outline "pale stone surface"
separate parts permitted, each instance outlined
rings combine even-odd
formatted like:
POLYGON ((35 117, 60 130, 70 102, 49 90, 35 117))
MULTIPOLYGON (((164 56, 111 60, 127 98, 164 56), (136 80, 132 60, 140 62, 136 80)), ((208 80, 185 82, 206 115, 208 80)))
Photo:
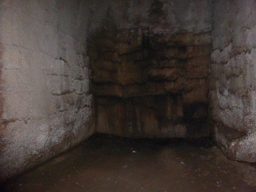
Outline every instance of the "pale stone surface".
POLYGON ((88 29, 89 11, 85 1, 41 1, 37 0, 19 1, 2 1, 0 10, 1 14, 1 57, 2 76, 1 92, 3 100, 3 110, 1 116, 1 130, 0 134, 1 140, 0 169, 1 169, 0 178, 1 179, 11 176, 34 166, 66 150, 85 139, 93 133, 93 126, 89 124, 92 114, 91 101, 92 99, 89 93, 89 80, 88 59, 86 55, 87 48, 86 41, 88 29))
POLYGON ((232 159, 241 161, 256 162, 256 151, 254 143, 256 139, 255 134, 256 131, 255 126, 255 81, 255 62, 256 58, 255 49, 255 28, 256 22, 255 17, 256 13, 255 9, 256 3, 248 0, 242 1, 225 1, 219 0, 214 2, 214 6, 213 29, 212 33, 213 37, 213 51, 211 56, 213 63, 211 67, 211 75, 214 77, 211 80, 211 100, 213 108, 212 113, 213 119, 224 125, 215 129, 215 135, 217 142, 230 157, 232 159), (230 135, 224 132, 229 129, 245 135, 242 137, 228 139, 230 135))

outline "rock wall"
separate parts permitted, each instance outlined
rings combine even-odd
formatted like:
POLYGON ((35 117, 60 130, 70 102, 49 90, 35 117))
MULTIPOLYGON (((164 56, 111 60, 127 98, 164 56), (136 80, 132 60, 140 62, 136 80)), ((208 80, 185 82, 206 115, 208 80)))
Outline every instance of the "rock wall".
POLYGON ((0 10, 0 50, 0 113, 1 117, 0 126, 0 178, 6 178, 36 165, 68 149, 93 134, 95 131, 133 137, 200 137, 210 135, 207 125, 208 107, 213 121, 214 133, 217 142, 231 159, 241 161, 256 162, 256 139, 255 62, 256 58, 255 43, 256 5, 254 1, 194 0, 133 0, 129 1, 109 0, 74 0, 32 1, 2 0, 0 10))
POLYGON ((256 2, 247 0, 243 1, 230 1, 219 0, 214 1, 213 28, 212 37, 213 35, 213 50, 211 57, 213 62, 211 66, 211 90, 210 95, 213 120, 217 123, 214 127, 215 137, 218 143, 230 159, 242 161, 256 162, 256 147, 255 121, 256 117, 255 94, 255 69, 256 53, 255 49, 256 11, 256 2))
POLYGON ((87 37, 90 13, 86 1, 50 0, 45 1, 35 0, 20 1, 16 0, 5 0, 1 2, 0 11, 1 27, 0 25, 1 43, 1 87, 0 98, 1 104, 0 139, 0 179, 4 179, 34 166, 72 147, 92 134, 94 129, 91 123, 92 109, 91 105, 92 101, 92 97, 89 91, 89 75, 87 49, 87 37))
POLYGON ((106 19, 91 33, 89 46, 90 66, 92 70, 91 87, 92 92, 95 96, 96 114, 96 128, 98 132, 129 136, 150 137, 202 137, 210 135, 207 125, 208 107, 208 67, 210 63, 211 43, 211 1, 181 1, 162 1, 154 0, 148 7, 148 15, 144 15, 142 24, 131 21, 120 22, 116 17, 118 14, 107 8, 106 19))

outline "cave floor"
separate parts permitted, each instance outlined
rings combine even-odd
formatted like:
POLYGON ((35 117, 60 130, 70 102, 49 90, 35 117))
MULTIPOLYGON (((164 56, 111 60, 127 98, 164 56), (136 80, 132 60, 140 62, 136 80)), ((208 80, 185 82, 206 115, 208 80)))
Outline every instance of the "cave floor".
POLYGON ((234 162, 227 160, 217 147, 213 145, 207 138, 205 141, 188 141, 175 139, 169 140, 144 139, 140 140, 123 138, 105 135, 95 135, 90 138, 73 149, 49 161, 42 165, 15 178, 6 181, 1 187, 0 191, 31 192, 78 192, 82 191, 89 192, 131 192, 144 191, 148 192, 191 191, 219 191, 256 191, 256 165, 238 162, 234 162))

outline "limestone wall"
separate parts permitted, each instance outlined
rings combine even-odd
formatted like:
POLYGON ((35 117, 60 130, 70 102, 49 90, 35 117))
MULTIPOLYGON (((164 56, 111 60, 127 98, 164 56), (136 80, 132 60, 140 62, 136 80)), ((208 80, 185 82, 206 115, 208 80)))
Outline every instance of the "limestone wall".
POLYGON ((229 1, 219 0, 214 2, 213 27, 212 37, 213 35, 213 51, 211 55, 213 63, 211 66, 211 88, 212 114, 213 118, 217 124, 214 128, 216 141, 223 149, 231 159, 236 160, 254 162, 256 161, 256 149, 255 122, 256 116, 255 112, 256 108, 255 103, 255 69, 256 53, 255 49, 256 31, 256 2, 247 0, 243 1, 229 1))
POLYGON ((256 137, 255 64, 256 56, 255 45, 256 3, 248 0, 241 1, 207 0, 132 0, 128 1, 112 0, 48 0, 44 1, 36 0, 2 0, 0 8, 0 58, 0 112, 1 116, 0 127, 0 177, 5 178, 34 166, 68 149, 88 137, 96 131, 126 136, 153 137, 200 137, 210 135, 207 125, 208 109, 209 105, 214 127, 214 134, 217 142, 231 159, 252 162, 256 162, 256 137))
POLYGON ((88 137, 93 133, 93 126, 90 124, 92 113, 91 103, 92 97, 89 92, 89 77, 87 47, 87 37, 90 13, 86 1, 50 0, 43 1, 37 0, 17 1, 19 0, 3 0, 0 5, 1 23, 0 29, 1 41, 1 90, 0 153, 0 179, 8 177, 38 164, 68 149, 88 137))
MULTIPOLYGON (((137 4, 138 7, 147 7, 147 16, 144 8, 142 12, 143 18, 135 14, 134 18, 141 23, 125 17, 116 10, 112 10, 113 6, 106 10, 106 18, 90 33, 90 44, 89 48, 90 66, 92 70, 91 87, 92 92, 95 96, 96 114, 96 127, 98 132, 129 136, 152 137, 203 137, 209 135, 209 130, 206 125, 208 113, 208 67, 210 63, 211 43, 211 1, 163 1, 153 0, 149 5, 145 3, 137 4)), ((111 1, 114 5, 116 1, 111 1)))

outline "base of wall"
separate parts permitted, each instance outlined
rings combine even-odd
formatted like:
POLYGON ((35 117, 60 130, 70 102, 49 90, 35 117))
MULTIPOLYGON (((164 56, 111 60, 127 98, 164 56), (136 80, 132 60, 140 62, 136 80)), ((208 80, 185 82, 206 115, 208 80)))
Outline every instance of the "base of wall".
MULTIPOLYGON (((7 163, 4 163, 5 158, 9 158, 3 153, 3 155, 1 160, 0 169, 0 184, 4 182, 6 180, 17 176, 46 162, 59 155, 64 153, 69 150, 73 148, 82 142, 90 137, 94 134, 95 134, 95 128, 93 123, 91 119, 90 121, 85 124, 87 125, 82 126, 79 131, 79 134, 75 136, 71 134, 69 136, 67 132, 67 134, 65 138, 54 145, 50 146, 48 146, 43 150, 40 153, 32 155, 27 153, 26 160, 19 162, 19 158, 9 160, 7 163)), ((21 149, 16 148, 10 152, 14 153, 21 149)))
POLYGON ((208 105, 204 103, 195 103, 191 105, 183 105, 181 95, 169 94, 167 95, 149 95, 138 97, 121 98, 119 97, 95 97, 96 105, 96 128, 97 132, 111 134, 128 137, 135 137, 178 138, 201 138, 210 136, 207 119, 208 113, 207 114, 208 105))
POLYGON ((214 136, 217 144, 222 150, 225 154, 230 160, 238 161, 242 161, 251 163, 255 163, 256 161, 256 152, 255 154, 256 148, 256 133, 247 133, 240 132, 234 129, 226 127, 225 125, 219 123, 215 123, 214 128, 214 136))

